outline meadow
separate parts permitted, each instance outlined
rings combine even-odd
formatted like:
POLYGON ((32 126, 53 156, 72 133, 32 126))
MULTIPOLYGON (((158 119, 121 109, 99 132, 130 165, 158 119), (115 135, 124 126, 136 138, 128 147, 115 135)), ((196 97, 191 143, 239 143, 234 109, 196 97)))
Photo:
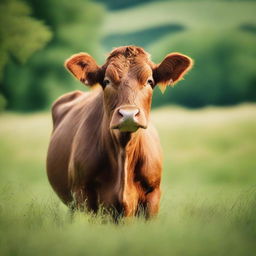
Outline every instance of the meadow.
POLYGON ((162 187, 163 193, 160 213, 158 217, 150 221, 139 219, 126 219, 117 226, 100 215, 96 217, 77 212, 72 219, 67 209, 54 194, 47 180, 45 169, 45 159, 51 128, 51 119, 49 113, 20 114, 9 112, 0 114, 0 255, 141 255, 192 255, 198 256, 225 255, 254 255, 256 250, 256 111, 256 104, 244 104, 232 107, 210 107, 194 110, 174 106, 162 107, 152 112, 152 119, 159 131, 164 153, 164 173, 162 187))

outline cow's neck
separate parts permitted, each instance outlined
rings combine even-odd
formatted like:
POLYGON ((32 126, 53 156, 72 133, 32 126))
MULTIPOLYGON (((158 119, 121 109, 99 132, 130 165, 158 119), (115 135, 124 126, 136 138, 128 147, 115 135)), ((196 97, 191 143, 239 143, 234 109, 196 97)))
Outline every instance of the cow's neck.
POLYGON ((144 130, 139 129, 135 132, 134 133, 126 132, 121 132, 118 130, 110 130, 109 126, 110 120, 106 113, 103 114, 101 136, 103 141, 104 147, 110 154, 116 156, 121 154, 123 160, 129 155, 134 154, 138 145, 140 142, 144 132, 144 130))
POLYGON ((138 131, 135 133, 121 133, 117 141, 115 136, 113 139, 116 151, 117 168, 113 171, 115 174, 116 179, 114 180, 113 187, 113 192, 117 197, 120 204, 121 202, 123 213, 127 216, 131 216, 136 210, 137 205, 136 198, 134 195, 135 191, 133 186, 136 175, 136 164, 138 160, 139 156, 139 145, 142 134, 138 131))
POLYGON ((116 180, 114 186, 114 190, 124 199, 125 192, 127 188, 127 184, 130 178, 134 175, 133 171, 139 156, 139 146, 141 142, 143 135, 145 131, 140 129, 133 133, 129 133, 121 132, 117 130, 109 130, 109 121, 106 116, 103 119, 103 123, 107 122, 101 126, 105 128, 102 132, 102 138, 104 141, 105 148, 110 160, 111 166, 114 166, 112 171, 116 173, 115 174, 116 180))

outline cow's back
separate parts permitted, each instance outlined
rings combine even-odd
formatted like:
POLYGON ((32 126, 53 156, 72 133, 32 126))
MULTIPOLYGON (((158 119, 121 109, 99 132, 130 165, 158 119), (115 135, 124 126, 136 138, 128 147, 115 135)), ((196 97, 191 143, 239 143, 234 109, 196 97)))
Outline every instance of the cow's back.
POLYGON ((55 129, 59 124, 62 120, 63 121, 65 116, 72 110, 74 106, 77 102, 81 101, 82 96, 83 96, 86 94, 81 91, 77 91, 79 90, 65 94, 57 99, 53 104, 52 107, 52 115, 53 127, 54 131, 55 129))

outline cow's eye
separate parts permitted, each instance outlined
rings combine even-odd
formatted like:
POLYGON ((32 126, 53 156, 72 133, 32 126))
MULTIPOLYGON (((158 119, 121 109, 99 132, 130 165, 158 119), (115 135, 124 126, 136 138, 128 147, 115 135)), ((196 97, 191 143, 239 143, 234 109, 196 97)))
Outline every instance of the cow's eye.
POLYGON ((104 88, 105 87, 111 82, 107 79, 104 79, 103 84, 104 88))
POLYGON ((154 81, 152 79, 148 79, 147 83, 151 86, 153 87, 154 85, 154 81))

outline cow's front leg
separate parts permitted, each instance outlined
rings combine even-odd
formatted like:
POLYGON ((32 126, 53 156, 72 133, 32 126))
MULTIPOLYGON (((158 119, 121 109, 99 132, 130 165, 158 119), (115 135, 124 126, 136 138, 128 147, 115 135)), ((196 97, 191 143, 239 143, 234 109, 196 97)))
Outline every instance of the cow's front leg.
POLYGON ((74 208, 83 211, 87 210, 90 212, 97 213, 98 209, 98 203, 97 194, 95 190, 89 186, 85 187, 78 188, 73 191, 74 204, 74 208))
POLYGON ((146 196, 145 209, 145 217, 148 219, 153 217, 157 215, 158 214, 160 201, 161 193, 160 187, 156 187, 158 188, 154 188, 153 191, 149 192, 146 196))

